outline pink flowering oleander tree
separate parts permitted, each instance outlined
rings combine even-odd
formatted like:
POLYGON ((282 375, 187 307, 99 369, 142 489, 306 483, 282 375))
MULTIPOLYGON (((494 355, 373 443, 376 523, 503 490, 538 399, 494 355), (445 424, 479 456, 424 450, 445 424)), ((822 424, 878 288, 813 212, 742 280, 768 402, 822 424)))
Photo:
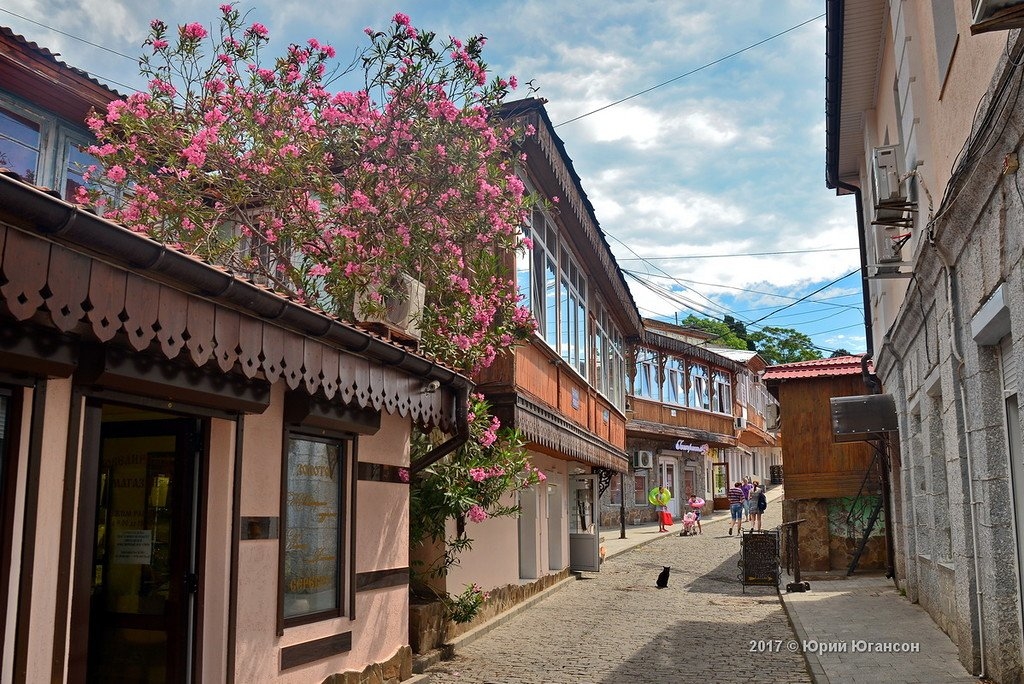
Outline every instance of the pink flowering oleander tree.
MULTIPOLYGON (((214 36, 195 22, 173 29, 154 19, 140 66, 149 89, 114 102, 88 122, 98 141, 87 150, 102 162, 90 170, 79 199, 133 230, 256 279, 298 301, 351 321, 358 305, 364 314, 381 314, 389 298, 401 296, 398 279, 409 275, 425 284, 425 304, 420 322, 423 351, 466 373, 488 366, 498 353, 529 337, 535 325, 521 303, 507 255, 526 246, 518 229, 535 204, 515 173, 520 138, 533 132, 489 116, 515 86, 515 79, 490 78, 482 58, 483 38, 437 40, 436 35, 414 28, 406 14, 395 14, 388 32, 365 30, 370 42, 348 69, 363 72, 363 87, 353 92, 329 92, 335 49, 312 39, 267 63, 268 30, 259 23, 248 24, 233 4, 225 4, 214 36)), ((444 557, 421 573, 442 575, 472 543, 466 524, 516 512, 505 495, 544 478, 528 463, 519 433, 502 428, 481 397, 473 398, 470 408, 472 438, 465 447, 416 475, 411 482, 411 543, 444 542, 444 557), (447 535, 447 523, 455 520, 457 534, 447 535)), ((471 586, 459 595, 441 595, 451 619, 470 620, 483 602, 483 593, 471 586)), ((418 460, 446 435, 415 434, 411 459, 418 460)))
POLYGON ((528 132, 490 115, 514 86, 516 79, 488 78, 481 37, 437 43, 436 35, 413 28, 407 16, 396 13, 389 32, 366 31, 370 43, 349 69, 362 68, 364 87, 351 93, 327 90, 335 49, 312 38, 266 66, 262 55, 270 36, 260 23, 247 25, 234 5, 222 5, 218 37, 212 38, 199 23, 173 29, 154 19, 141 68, 149 89, 111 103, 106 112, 88 119, 98 142, 89 149, 103 164, 91 170, 80 198, 133 230, 240 273, 252 275, 285 294, 345 319, 382 313, 386 302, 403 294, 397 282, 406 275, 425 283, 425 304, 420 322, 423 350, 459 370, 472 371, 490 364, 498 353, 531 333, 533 323, 520 299, 504 256, 525 246, 518 228, 534 203, 516 174, 517 142, 528 132), (108 201, 110 195, 125 197, 119 204, 108 201))
MULTIPOLYGON (((529 463, 521 434, 515 430, 501 427, 499 420, 490 413, 490 405, 482 395, 474 394, 469 399, 469 440, 454 458, 444 459, 424 470, 423 475, 412 482, 410 502, 410 542, 414 548, 430 543, 441 543, 443 554, 429 563, 414 563, 414 591, 434 596, 428 578, 447 574, 451 566, 459 563, 459 555, 472 547, 473 540, 468 532, 472 525, 490 518, 517 514, 519 507, 509 503, 509 493, 546 481, 544 473, 529 463), (454 522, 454 533, 450 532, 449 522, 454 522)), ((484 601, 480 588, 467 587, 463 594, 442 596, 449 609, 449 616, 456 621, 470 621, 484 601)), ((424 443, 431 441, 431 435, 421 434, 414 438, 413 451, 425 451, 424 443)))

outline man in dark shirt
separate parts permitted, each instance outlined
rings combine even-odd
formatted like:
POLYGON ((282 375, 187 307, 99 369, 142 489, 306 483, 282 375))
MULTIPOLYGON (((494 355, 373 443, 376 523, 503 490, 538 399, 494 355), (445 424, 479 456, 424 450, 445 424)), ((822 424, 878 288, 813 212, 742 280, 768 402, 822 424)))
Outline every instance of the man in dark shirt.
POLYGON ((728 495, 730 506, 731 520, 728 534, 733 535, 733 526, 735 525, 739 535, 742 531, 744 494, 741 482, 735 482, 733 487, 728 490, 728 495))

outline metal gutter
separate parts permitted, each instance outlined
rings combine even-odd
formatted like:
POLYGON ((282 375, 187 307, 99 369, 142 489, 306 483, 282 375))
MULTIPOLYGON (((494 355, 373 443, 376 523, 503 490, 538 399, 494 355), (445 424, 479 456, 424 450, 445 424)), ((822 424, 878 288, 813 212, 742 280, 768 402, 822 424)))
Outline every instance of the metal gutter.
POLYGON ((842 90, 843 54, 843 40, 845 0, 826 0, 826 88, 825 111, 826 137, 826 187, 830 189, 838 189, 839 140, 842 90))

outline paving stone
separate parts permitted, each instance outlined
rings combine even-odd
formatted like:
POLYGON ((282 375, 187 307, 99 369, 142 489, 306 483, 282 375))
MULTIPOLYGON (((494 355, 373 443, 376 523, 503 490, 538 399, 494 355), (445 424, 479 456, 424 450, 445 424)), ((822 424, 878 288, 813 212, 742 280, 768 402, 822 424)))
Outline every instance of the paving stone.
MULTIPOLYGON (((681 537, 671 533, 608 558, 600 573, 586 573, 580 581, 572 582, 466 645, 457 647, 455 660, 438 663, 427 671, 431 682, 471 684, 541 682, 548 684, 590 682, 594 683, 703 681, 708 682, 812 682, 802 654, 786 647, 796 639, 774 587, 742 587, 739 580, 739 537, 726 535, 727 523, 708 519, 702 536, 681 537), (672 567, 668 589, 655 588, 656 577, 664 565, 672 567)), ((781 505, 774 505, 765 516, 765 528, 781 523, 781 505)))

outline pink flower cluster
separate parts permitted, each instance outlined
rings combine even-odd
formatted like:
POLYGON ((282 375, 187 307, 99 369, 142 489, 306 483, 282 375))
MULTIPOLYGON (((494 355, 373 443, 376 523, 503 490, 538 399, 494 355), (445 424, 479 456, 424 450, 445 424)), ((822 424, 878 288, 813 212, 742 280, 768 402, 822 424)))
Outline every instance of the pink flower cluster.
MULTIPOLYGON (((451 40, 441 50, 425 48, 408 15, 395 13, 390 33, 367 31, 372 44, 364 53, 366 90, 330 93, 324 81, 335 49, 314 39, 292 47, 271 66, 260 65, 260 48, 269 42, 269 30, 259 22, 246 26, 234 4, 223 4, 218 41, 207 64, 198 43, 209 36, 200 23, 182 24, 174 35, 165 23, 154 19, 147 44, 154 53, 141 61, 150 89, 111 104, 104 115, 88 121, 99 142, 88 150, 107 168, 92 179, 132 189, 121 206, 107 206, 107 216, 136 231, 246 274, 260 275, 285 294, 347 316, 354 296, 370 288, 373 305, 384 306, 401 274, 413 275, 427 286, 427 303, 420 321, 424 351, 463 371, 489 366, 500 353, 532 332, 533 322, 502 259, 523 244, 518 230, 533 205, 514 169, 521 132, 489 116, 516 80, 496 78, 489 84, 480 51, 485 39, 451 40), (224 240, 225 226, 235 226, 236 236, 224 240)), ((478 438, 485 448, 497 440, 497 423, 483 428, 478 438)), ((94 203, 106 202, 98 185, 88 197, 94 203)))
POLYGON ((476 467, 469 470, 470 477, 476 482, 481 482, 489 478, 501 476, 505 474, 505 470, 499 466, 494 466, 496 467, 484 468, 476 467))
POLYGON ((488 518, 488 512, 482 507, 474 503, 468 510, 467 513, 469 520, 475 523, 479 523, 488 518))

